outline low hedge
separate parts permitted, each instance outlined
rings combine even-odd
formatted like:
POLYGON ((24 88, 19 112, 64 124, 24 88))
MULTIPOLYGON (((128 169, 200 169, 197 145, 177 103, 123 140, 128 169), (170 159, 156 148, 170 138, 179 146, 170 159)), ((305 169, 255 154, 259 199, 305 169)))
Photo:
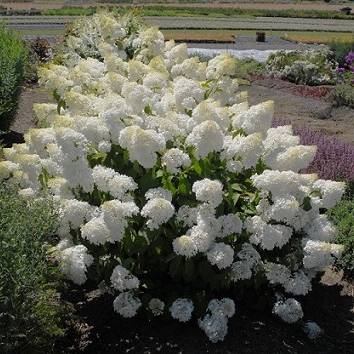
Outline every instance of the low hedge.
POLYGON ((336 227, 338 232, 336 242, 343 244, 345 248, 342 257, 339 262, 339 266, 343 268, 350 275, 354 275, 354 194, 352 189, 351 194, 347 196, 347 198, 339 202, 335 207, 328 211, 328 215, 331 220, 336 227))
POLYGON ((8 30, 2 25, 0 25, 0 130, 3 130, 7 128, 16 110, 20 89, 24 79, 25 68, 27 61, 27 51, 22 41, 12 32, 8 30))
POLYGON ((64 332, 61 326, 62 313, 66 308, 60 300, 57 291, 61 276, 55 264, 48 261, 47 251, 50 246, 48 241, 56 229, 57 219, 51 202, 46 199, 28 201, 23 197, 18 196, 16 188, 0 184, 0 321, 0 353, 38 353, 51 352, 55 341, 64 332))

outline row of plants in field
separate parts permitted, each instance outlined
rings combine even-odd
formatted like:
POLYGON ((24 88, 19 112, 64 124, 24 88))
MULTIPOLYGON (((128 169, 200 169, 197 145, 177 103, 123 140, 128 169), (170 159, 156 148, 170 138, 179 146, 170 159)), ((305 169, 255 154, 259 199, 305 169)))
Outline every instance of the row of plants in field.
MULTIPOLYGON (((270 299, 274 315, 289 323, 301 322, 305 315, 301 307, 301 298, 311 291, 312 280, 340 257, 344 246, 332 242, 337 232, 324 212, 340 200, 345 188, 345 183, 321 179, 317 175, 298 173, 313 162, 317 150, 315 146, 302 145, 290 126, 271 127, 274 109, 272 101, 249 107, 246 93, 238 91, 235 59, 225 53, 203 63, 196 57, 189 58, 185 44, 165 43, 162 33, 156 28, 147 27, 131 15, 120 17, 102 13, 75 23, 66 37, 61 55, 40 70, 40 80, 53 94, 58 104, 36 104, 35 111, 41 128, 30 130, 25 137, 26 142, 3 150, 6 160, 0 163, 0 176, 20 186, 20 193, 35 201, 44 191, 52 196, 59 209, 59 241, 55 254, 64 275, 80 286, 88 280, 115 296, 111 309, 126 319, 143 312, 148 317, 169 316, 182 323, 194 319, 212 342, 222 341, 227 334, 229 318, 237 314, 235 298, 248 289, 270 299)), ((309 322, 304 327, 312 338, 321 331, 316 324, 309 322)))
POLYGON ((25 74, 25 70, 28 58, 28 53, 26 48, 22 41, 0 24, 0 130, 6 129, 16 110, 18 98, 25 74))
MULTIPOLYGON (((353 20, 354 14, 345 14, 338 11, 320 10, 309 10, 287 9, 281 10, 269 9, 253 9, 213 7, 178 7, 168 6, 148 5, 127 7, 122 7, 116 6, 105 6, 104 8, 122 13, 126 13, 132 9, 138 9, 140 14, 144 16, 178 16, 189 17, 193 16, 204 17, 279 17, 302 18, 346 19, 353 20)), ((35 9, 28 10, 8 9, 4 8, 0 9, 0 14, 5 15, 26 15, 30 16, 41 15, 67 16, 76 15, 93 15, 98 9, 103 8, 93 6, 89 7, 69 6, 65 6, 61 8, 41 10, 35 9)))
POLYGON ((323 85, 335 85, 332 95, 334 105, 354 107, 354 51, 353 42, 348 43, 332 43, 329 50, 326 46, 319 50, 293 51, 282 51, 271 54, 266 63, 264 72, 266 75, 286 80, 298 84, 314 86, 323 85))
POLYGON ((296 84, 313 85, 334 84, 337 79, 337 65, 333 52, 324 47, 321 50, 315 50, 281 51, 271 54, 266 64, 266 72, 270 75, 278 78, 285 79, 296 84))

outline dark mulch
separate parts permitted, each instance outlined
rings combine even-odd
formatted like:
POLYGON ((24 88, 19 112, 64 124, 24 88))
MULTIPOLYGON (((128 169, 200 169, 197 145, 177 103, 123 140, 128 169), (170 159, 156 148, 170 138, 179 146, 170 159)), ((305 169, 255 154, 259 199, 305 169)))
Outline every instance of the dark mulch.
POLYGON ((77 289, 71 289, 70 298, 76 310, 76 317, 71 321, 67 337, 57 345, 60 352, 67 353, 147 353, 177 353, 196 354, 213 353, 217 354, 240 353, 265 353, 269 354, 292 353, 325 354, 354 353, 354 287, 352 283, 342 281, 339 285, 327 286, 320 284, 316 285, 310 295, 302 301, 305 314, 305 320, 315 320, 324 331, 324 335, 315 341, 309 340, 303 332, 300 326, 294 325, 287 325, 271 315, 269 309, 263 310, 253 310, 239 302, 235 316, 229 323, 229 332, 224 342, 216 344, 210 343, 204 334, 198 327, 195 319, 187 324, 180 324, 175 321, 164 319, 148 321, 142 317, 137 317, 133 319, 123 319, 113 312, 112 304, 113 298, 109 295, 102 295, 97 291, 87 292, 77 289))

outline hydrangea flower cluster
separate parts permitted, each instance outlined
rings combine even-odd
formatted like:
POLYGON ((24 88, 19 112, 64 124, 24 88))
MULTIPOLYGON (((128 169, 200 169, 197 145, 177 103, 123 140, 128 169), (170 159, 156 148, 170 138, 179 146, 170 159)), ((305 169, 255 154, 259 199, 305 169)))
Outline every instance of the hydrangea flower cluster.
POLYGON ((341 254, 342 246, 331 243, 336 231, 323 213, 341 198, 344 188, 342 183, 318 179, 316 175, 298 173, 312 161, 316 147, 300 145, 290 126, 271 127, 274 107, 271 101, 249 107, 246 94, 238 91, 234 59, 226 54, 219 55, 207 63, 188 57, 186 45, 166 42, 158 29, 140 26, 135 29, 130 25, 135 20, 100 14, 80 22, 77 32, 67 38, 62 64, 50 64, 41 70, 41 81, 56 97, 58 104, 43 104, 34 106, 41 128, 30 130, 25 137, 25 142, 4 150, 6 161, 0 162, 0 177, 17 183, 26 195, 33 196, 46 190, 56 200, 60 213, 59 243, 56 249, 62 272, 74 282, 82 285, 88 278, 98 284, 106 283, 116 295, 112 308, 123 317, 132 317, 144 309, 154 316, 168 315, 184 323, 194 317, 212 342, 222 341, 227 333, 228 321, 235 313, 235 302, 221 294, 230 295, 245 284, 261 283, 291 298, 275 304, 274 313, 290 323, 302 317, 301 304, 291 296, 306 295, 311 289, 311 280, 341 254))

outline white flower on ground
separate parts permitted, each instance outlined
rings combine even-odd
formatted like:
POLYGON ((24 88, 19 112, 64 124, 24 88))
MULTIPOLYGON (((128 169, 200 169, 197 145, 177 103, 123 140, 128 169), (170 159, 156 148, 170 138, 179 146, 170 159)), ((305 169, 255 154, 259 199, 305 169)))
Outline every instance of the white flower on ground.
POLYGON ((154 316, 159 316, 163 314, 165 306, 164 302, 157 298, 152 298, 149 302, 148 307, 154 316))
POLYGON ((117 296, 113 303, 114 311, 121 315, 122 317, 129 318, 134 317, 137 313, 137 312, 141 305, 141 301, 137 298, 130 292, 123 292, 117 296))
POLYGON ((185 298, 177 298, 172 304, 169 310, 170 310, 171 316, 175 319, 179 320, 181 322, 186 322, 190 320, 191 319, 194 308, 193 302, 189 299, 185 298))
POLYGON ((224 339, 227 334, 228 328, 228 321, 227 317, 223 316, 214 315, 206 314, 203 319, 199 319, 198 322, 199 326, 205 333, 209 339, 212 343, 216 343, 219 341, 223 341, 224 339))
POLYGON ((276 302, 273 308, 273 313, 278 316, 285 322, 290 323, 294 323, 296 322, 303 317, 303 313, 302 308, 299 302, 292 298, 290 298, 285 301, 280 301, 276 302))
POLYGON ((322 330, 316 322, 312 321, 307 321, 309 322, 306 322, 303 328, 303 329, 305 333, 308 337, 310 339, 315 339, 319 337, 322 333, 323 332, 322 330))

